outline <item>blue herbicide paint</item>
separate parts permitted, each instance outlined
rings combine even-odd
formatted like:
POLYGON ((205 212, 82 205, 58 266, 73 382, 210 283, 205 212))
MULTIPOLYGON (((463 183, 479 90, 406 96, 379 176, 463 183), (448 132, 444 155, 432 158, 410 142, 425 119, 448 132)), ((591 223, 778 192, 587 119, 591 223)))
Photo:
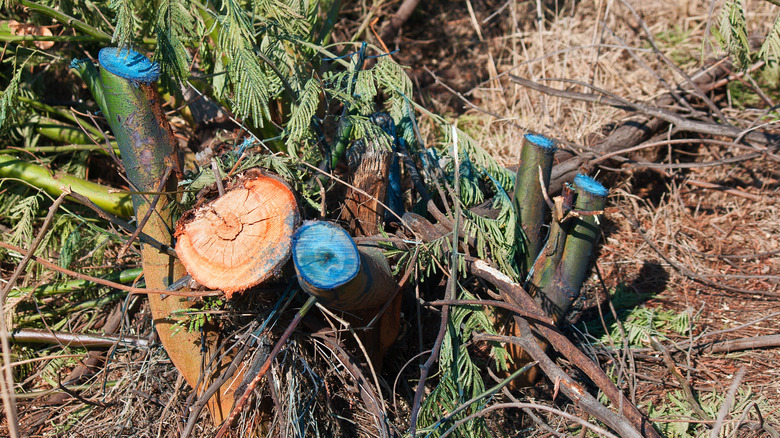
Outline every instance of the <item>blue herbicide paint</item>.
POLYGON ((98 56, 101 67, 116 75, 136 82, 147 83, 155 82, 160 77, 160 65, 150 60, 143 55, 131 49, 110 47, 101 49, 98 56))
POLYGON ((556 149, 556 142, 553 140, 541 135, 531 134, 525 134, 525 139, 537 146, 548 149, 556 149))
POLYGON ((588 176, 581 174, 577 174, 574 179, 574 186, 583 190, 596 196, 602 197, 606 197, 608 194, 608 190, 600 183, 594 179, 588 176))
POLYGON ((336 288, 350 281, 357 275, 360 268, 360 257, 355 243, 343 229, 331 223, 310 221, 305 223, 296 232, 293 237, 292 256, 300 277, 308 284, 322 290, 328 290, 336 288))

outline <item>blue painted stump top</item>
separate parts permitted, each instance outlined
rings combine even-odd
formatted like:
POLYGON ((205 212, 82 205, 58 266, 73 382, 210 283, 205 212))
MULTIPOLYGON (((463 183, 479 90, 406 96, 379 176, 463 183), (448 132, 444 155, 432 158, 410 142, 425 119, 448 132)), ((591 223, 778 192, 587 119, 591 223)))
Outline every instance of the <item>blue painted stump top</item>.
POLYGON ((553 140, 541 135, 531 134, 525 134, 525 139, 531 143, 540 147, 548 149, 556 149, 556 142, 553 140))
POLYGON ((579 174, 574 177, 574 186, 583 190, 596 196, 602 197, 606 197, 608 194, 608 190, 600 183, 594 179, 586 175, 579 174))
POLYGON ((293 237, 292 252, 293 261, 302 280, 315 288, 326 290, 337 288, 351 280, 357 275, 360 267, 360 256, 354 242, 345 230, 329 222, 321 222, 311 221, 306 223, 297 230, 293 237))
POLYGON ((160 65, 150 60, 143 55, 131 49, 125 48, 106 47, 100 50, 98 58, 101 67, 116 75, 130 80, 147 83, 156 81, 160 75, 160 65))

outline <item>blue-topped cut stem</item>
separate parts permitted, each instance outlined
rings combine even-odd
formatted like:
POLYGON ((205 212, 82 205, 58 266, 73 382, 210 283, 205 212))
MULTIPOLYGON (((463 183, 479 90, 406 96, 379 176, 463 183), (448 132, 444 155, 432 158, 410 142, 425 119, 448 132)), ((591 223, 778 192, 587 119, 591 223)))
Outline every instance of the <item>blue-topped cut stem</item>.
POLYGON ((300 286, 309 294, 317 297, 319 302, 330 308, 350 312, 377 309, 387 302, 396 292, 396 284, 391 274, 390 268, 382 253, 374 248, 357 246, 345 230, 334 224, 327 222, 308 222, 299 228, 293 237, 292 255, 300 286))
POLYGON ((543 308, 555 321, 560 321, 573 304, 580 296, 580 290, 585 278, 590 262, 594 247, 599 235, 598 214, 582 214, 599 212, 603 210, 606 202, 608 191, 602 184, 585 175, 576 175, 573 186, 575 191, 574 216, 571 220, 560 260, 548 285, 542 289, 537 297, 543 308))
MULTIPOLYGON (((130 49, 104 48, 99 53, 100 70, 105 107, 101 107, 116 138, 127 174, 134 190, 144 192, 153 192, 157 190, 162 176, 169 167, 174 170, 179 170, 179 162, 175 151, 173 134, 162 110, 161 102, 156 83, 160 73, 160 66, 141 54, 130 49)), ((136 209, 146 202, 140 195, 132 195, 136 209)), ((170 190, 176 190, 176 181, 171 179, 167 185, 170 190)))
MULTIPOLYGON (((165 117, 156 84, 160 71, 159 65, 131 49, 105 48, 99 52, 100 80, 95 79, 94 70, 87 64, 77 63, 73 66, 84 75, 116 138, 128 179, 131 185, 133 205, 137 221, 147 219, 142 231, 163 244, 173 246, 173 223, 169 204, 177 201, 165 193, 175 193, 179 168, 173 133, 165 117), (153 204, 155 212, 149 214, 153 204)), ((180 331, 174 333, 174 324, 182 318, 174 316, 190 308, 194 304, 186 299, 170 296, 164 299, 159 294, 149 294, 148 299, 156 330, 167 353, 188 384, 199 392, 214 379, 214 375, 201 376, 201 365, 205 357, 212 357, 217 348, 218 335, 213 327, 206 325, 201 332, 180 331)), ((148 245, 142 245, 141 252, 146 288, 161 290, 186 274, 183 265, 170 256, 148 245)), ((223 421, 231 406, 233 389, 227 383, 209 402, 209 409, 216 423, 223 421)), ((215 372, 217 376, 226 367, 226 363, 218 363, 215 372)))
POLYGON ((542 247, 543 243, 542 228, 547 210, 541 183, 546 191, 549 185, 556 145, 555 141, 541 135, 525 134, 519 166, 516 177, 514 196, 514 204, 518 217, 518 224, 523 233, 518 233, 518 247, 522 249, 517 252, 518 256, 517 260, 519 269, 523 275, 528 274, 542 247), (542 184, 540 180, 540 172, 541 168, 542 184))

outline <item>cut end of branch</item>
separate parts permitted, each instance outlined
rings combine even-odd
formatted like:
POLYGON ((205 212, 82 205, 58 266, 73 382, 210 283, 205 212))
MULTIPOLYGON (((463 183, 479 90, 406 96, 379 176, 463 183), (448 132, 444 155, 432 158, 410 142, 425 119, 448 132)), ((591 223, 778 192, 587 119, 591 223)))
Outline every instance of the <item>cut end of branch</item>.
POLYGON ((307 222, 295 233, 292 251, 294 264, 299 275, 303 281, 317 289, 329 290, 341 286, 354 278, 358 273, 360 266, 360 256, 353 240, 342 228, 327 222, 307 222))
POLYGON ((176 252, 190 275, 200 283, 208 287, 224 290, 229 299, 234 292, 245 290, 258 284, 276 274, 289 257, 293 232, 299 221, 297 205, 294 195, 286 183, 275 177, 257 170, 247 172, 225 195, 185 214, 179 221, 176 228, 176 252))
POLYGON ((143 55, 131 49, 123 48, 108 47, 100 50, 99 55, 99 62, 101 67, 116 75, 129 80, 147 83, 154 82, 160 77, 160 65, 151 61, 143 55))

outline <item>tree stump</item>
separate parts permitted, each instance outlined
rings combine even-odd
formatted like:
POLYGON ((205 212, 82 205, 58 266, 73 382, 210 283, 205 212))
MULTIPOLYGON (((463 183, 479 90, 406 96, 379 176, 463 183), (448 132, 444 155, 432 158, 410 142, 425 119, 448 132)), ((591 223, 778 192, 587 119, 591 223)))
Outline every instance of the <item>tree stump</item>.
POLYGON ((253 169, 248 171, 235 182, 224 195, 213 201, 188 212, 178 221, 176 228, 176 252, 190 275, 197 281, 207 287, 224 291, 229 299, 236 292, 248 289, 277 274, 290 255, 292 235, 299 222, 299 216, 295 196, 287 184, 280 179, 260 170, 253 169))
POLYGON ((347 155, 350 172, 352 176, 351 182, 353 186, 347 193, 341 217, 349 223, 349 229, 355 236, 372 236, 378 234, 385 210, 383 204, 387 195, 389 169, 392 161, 392 151, 388 148, 384 148, 376 141, 367 139, 356 141, 350 149, 347 155))

